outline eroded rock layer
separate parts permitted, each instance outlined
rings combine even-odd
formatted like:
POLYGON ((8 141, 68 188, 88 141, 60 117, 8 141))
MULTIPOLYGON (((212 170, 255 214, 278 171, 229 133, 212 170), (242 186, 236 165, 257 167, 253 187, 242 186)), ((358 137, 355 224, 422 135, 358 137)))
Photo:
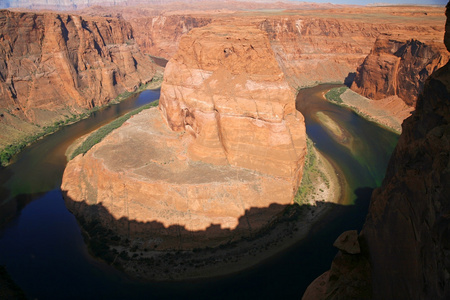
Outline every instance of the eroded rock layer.
MULTIPOLYGON (((308 288, 302 299, 450 299, 450 263, 449 259, 450 231, 450 155, 450 62, 443 67, 437 70, 425 81, 423 91, 419 96, 415 113, 404 121, 402 134, 391 158, 383 185, 373 193, 367 218, 358 239, 361 246, 361 253, 353 254, 345 253, 341 250, 334 260, 331 269, 313 282, 308 288)), ((450 22, 447 18, 445 41, 446 48, 450 49, 450 22)), ((450 17, 450 5, 447 5, 447 17, 450 17)))
POLYGON ((131 25, 122 19, 108 18, 87 18, 74 15, 47 13, 23 13, 0 10, 0 112, 1 140, 7 142, 12 138, 23 133, 33 132, 33 127, 47 125, 94 107, 104 105, 125 91, 134 91, 138 86, 151 80, 155 72, 152 61, 142 54, 134 40, 131 25))
POLYGON ((433 72, 447 63, 449 57, 445 48, 441 43, 437 44, 431 42, 425 43, 415 40, 402 41, 389 36, 382 36, 376 40, 375 44, 371 52, 365 59, 362 65, 358 68, 356 76, 352 86, 353 90, 371 99, 379 100, 391 96, 399 96, 408 106, 415 106, 419 93, 422 91, 425 80, 433 72))
POLYGON ((253 27, 211 27, 192 30, 181 42, 178 52, 167 65, 162 86, 159 110, 149 110, 134 117, 83 156, 78 156, 68 164, 64 174, 62 188, 65 192, 68 206, 78 218, 87 223, 98 222, 122 236, 145 239, 147 247, 186 249, 197 247, 213 246, 256 233, 271 222, 288 205, 292 203, 300 181, 306 149, 306 136, 303 116, 295 110, 295 97, 276 61, 265 33, 253 27))

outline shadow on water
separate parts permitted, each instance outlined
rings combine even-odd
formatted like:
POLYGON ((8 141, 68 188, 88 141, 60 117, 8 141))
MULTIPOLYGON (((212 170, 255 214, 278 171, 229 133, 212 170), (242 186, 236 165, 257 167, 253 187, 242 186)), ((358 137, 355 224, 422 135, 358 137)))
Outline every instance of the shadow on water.
MULTIPOLYGON (((153 299, 248 299, 257 297, 261 299, 298 299, 311 281, 327 269, 336 252, 332 245, 335 239, 345 230, 360 228, 364 222, 364 218, 372 188, 360 188, 354 191, 356 198, 355 205, 345 206, 329 203, 319 203, 329 210, 321 222, 312 227, 306 238, 262 263, 243 271, 227 276, 205 279, 189 280, 174 282, 142 282, 131 279, 108 264, 96 260, 89 255, 76 219, 66 208, 60 190, 50 191, 28 205, 23 210, 20 219, 2 233, 0 244, 0 263, 6 264, 13 278, 26 292, 28 298, 47 299, 92 299, 96 298, 119 299, 140 299, 144 296, 153 299), (50 281, 53 286, 50 294, 47 286, 50 281)), ((129 232, 129 228, 138 233, 164 228, 170 230, 174 230, 185 237, 201 237, 206 233, 220 234, 220 228, 213 225, 204 232, 190 232, 179 226, 167 228, 156 222, 143 223, 125 219, 115 220, 101 205, 89 206, 83 203, 77 203, 79 211, 90 209, 94 215, 101 215, 103 219, 108 219, 108 229, 94 223, 81 226, 90 232, 92 240, 97 241, 95 250, 104 251, 98 241, 111 243, 111 237, 117 235, 109 229, 124 230, 128 235, 127 243, 131 244, 136 236, 129 232)), ((311 207, 307 205, 301 207, 294 205, 277 225, 269 226, 264 233, 303 216, 311 212, 311 207)), ((238 230, 248 230, 248 219, 268 212, 266 208, 249 210, 240 220, 238 230)), ((177 256, 188 265, 196 252, 190 257, 176 252, 163 258, 167 261, 171 261, 177 256)), ((158 268, 154 261, 149 263, 149 268, 164 272, 164 268, 158 268)), ((268 210, 284 208, 279 205, 272 205, 268 210)), ((240 244, 229 244, 225 247, 238 248, 240 244)), ((100 253, 103 259, 110 262, 107 255, 100 253)), ((224 235, 233 234, 228 230, 223 230, 224 235)))

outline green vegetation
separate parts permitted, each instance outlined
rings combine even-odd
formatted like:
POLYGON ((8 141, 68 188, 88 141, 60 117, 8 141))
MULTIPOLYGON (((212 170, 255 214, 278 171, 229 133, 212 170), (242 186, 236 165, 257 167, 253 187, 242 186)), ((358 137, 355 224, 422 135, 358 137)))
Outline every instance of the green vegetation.
POLYGON ((318 161, 313 143, 308 137, 307 139, 307 154, 305 160, 305 162, 302 179, 300 186, 294 199, 295 202, 300 205, 309 204, 309 195, 314 201, 314 195, 312 195, 315 190, 315 178, 320 177, 324 181, 328 188, 330 187, 328 178, 326 176, 319 168, 318 161))
POLYGON ((118 118, 104 126, 100 128, 87 137, 83 143, 70 155, 70 160, 80 154, 85 154, 89 150, 96 144, 98 143, 110 133, 114 130, 118 128, 126 121, 132 116, 144 110, 158 105, 159 101, 156 101, 149 104, 145 105, 126 114, 118 118))
POLYGON ((0 160, 1 166, 6 166, 10 162, 11 158, 22 150, 28 145, 40 139, 45 136, 53 133, 57 131, 61 127, 78 121, 89 115, 85 113, 80 115, 65 116, 68 117, 64 120, 56 121, 52 125, 43 127, 41 131, 36 134, 25 137, 20 143, 7 145, 5 148, 0 151, 0 160))
POLYGON ((341 104, 343 103, 342 99, 339 97, 349 88, 345 86, 342 87, 338 87, 330 89, 325 95, 326 99, 329 101, 341 104))

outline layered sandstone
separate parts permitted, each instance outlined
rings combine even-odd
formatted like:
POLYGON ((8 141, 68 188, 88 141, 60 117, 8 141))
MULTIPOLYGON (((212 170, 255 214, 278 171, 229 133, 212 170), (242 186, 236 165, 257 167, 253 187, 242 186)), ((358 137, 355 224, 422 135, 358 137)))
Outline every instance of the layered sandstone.
MULTIPOLYGON (((419 96, 415 113, 403 122, 403 131, 392 157, 382 186, 373 193, 367 219, 358 238, 362 253, 353 255, 340 252, 333 262, 332 269, 313 282, 307 290, 303 299, 446 299, 450 298, 449 263, 450 225, 450 201, 448 196, 450 192, 450 102, 450 62, 433 73, 425 82, 423 91, 419 96)), ((446 48, 450 49, 450 22, 447 18, 445 41, 446 48)), ((447 4, 447 17, 450 17, 450 6, 447 4)))
MULTIPOLYGON (((337 7, 330 9, 323 7, 315 10, 312 5, 301 11, 293 5, 291 10, 276 10, 270 13, 254 10, 243 11, 241 6, 224 2, 221 6, 212 7, 197 5, 187 11, 179 11, 180 7, 164 7, 164 11, 159 7, 150 6, 140 7, 138 11, 132 7, 103 10, 98 8, 90 8, 86 13, 97 15, 121 14, 133 27, 137 42, 144 52, 169 59, 175 54, 182 35, 197 27, 205 26, 213 22, 217 24, 253 25, 268 33, 270 42, 276 58, 290 85, 296 88, 314 85, 325 82, 344 82, 351 83, 354 73, 370 52, 378 36, 385 34, 394 34, 401 40, 416 39, 426 43, 440 40, 444 31, 443 24, 445 18, 443 9, 438 7, 359 7, 357 10, 351 7, 337 7)), ((250 9, 263 6, 259 3, 250 9)))
POLYGON ((292 178, 298 181, 300 170, 299 166, 303 156, 305 146, 303 117, 295 108, 294 95, 276 61, 265 33, 253 27, 221 26, 209 26, 195 29, 181 40, 178 53, 167 64, 161 93, 160 108, 170 128, 176 131, 187 131, 195 137, 195 141, 188 148, 188 154, 191 159, 222 165, 228 164, 255 170, 271 175, 292 178))
POLYGON ((151 81, 155 71, 153 64, 149 58, 141 53, 134 40, 131 25, 122 19, 110 18, 87 18, 75 15, 48 13, 22 13, 4 10, 0 12, 0 123, 1 128, 0 139, 6 144, 16 142, 19 137, 38 130, 40 126, 45 126, 95 107, 105 105, 125 91, 134 91, 140 85, 151 81))
POLYGON ((300 181, 306 149, 306 136, 303 116, 295 110, 295 97, 276 61, 265 33, 253 27, 211 27, 193 30, 182 39, 178 52, 167 64, 162 87, 159 110, 148 110, 132 118, 83 156, 78 156, 68 164, 64 174, 62 188, 66 195, 67 205, 85 225, 98 221, 104 228, 111 228, 121 236, 148 241, 141 247, 163 249, 191 249, 197 247, 214 246, 254 234, 266 226, 288 205, 292 203, 300 181))
POLYGON ((378 100, 386 98, 390 96, 397 96, 403 100, 408 106, 415 106, 419 93, 422 91, 425 80, 433 72, 447 63, 449 56, 443 45, 431 42, 424 43, 413 39, 405 41, 397 39, 391 36, 382 36, 377 39, 371 52, 365 59, 362 65, 358 67, 356 76, 352 86, 353 90, 371 99, 378 100))

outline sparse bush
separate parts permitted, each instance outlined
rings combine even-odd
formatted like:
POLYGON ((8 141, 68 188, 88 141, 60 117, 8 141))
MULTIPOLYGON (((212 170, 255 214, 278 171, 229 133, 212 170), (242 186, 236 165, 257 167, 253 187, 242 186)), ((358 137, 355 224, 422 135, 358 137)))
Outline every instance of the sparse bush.
POLYGON ((341 87, 334 88, 328 91, 325 95, 326 99, 329 101, 337 103, 343 103, 343 102, 340 96, 349 88, 345 86, 341 87))

